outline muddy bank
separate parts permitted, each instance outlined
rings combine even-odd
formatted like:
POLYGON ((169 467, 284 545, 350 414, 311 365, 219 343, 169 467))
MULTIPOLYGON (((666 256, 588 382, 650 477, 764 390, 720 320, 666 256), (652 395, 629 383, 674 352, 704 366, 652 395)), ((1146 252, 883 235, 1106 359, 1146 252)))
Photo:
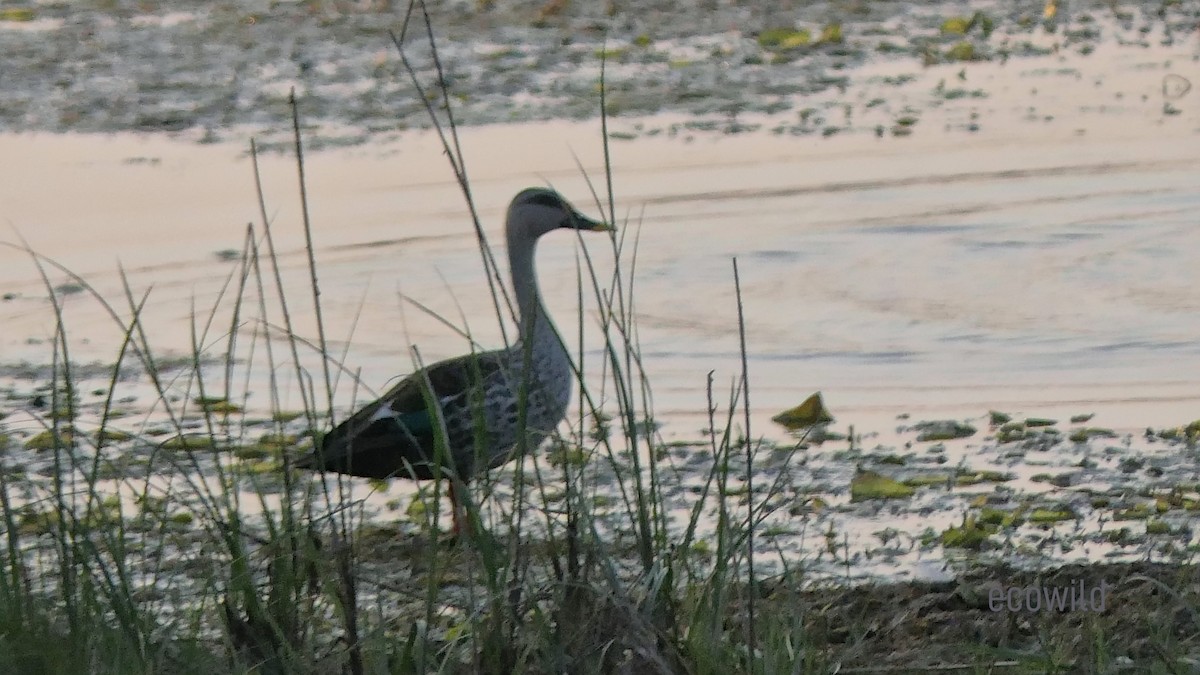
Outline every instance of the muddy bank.
MULTIPOLYGON (((847 71, 865 63, 883 61, 912 64, 999 62, 1034 54, 1091 52, 1100 43, 1120 43, 1135 49, 1194 41, 1199 11, 1192 3, 999 3, 904 3, 875 1, 803 3, 705 2, 702 12, 683 2, 431 2, 430 11, 458 122, 466 124, 595 117, 598 112, 597 87, 602 53, 608 62, 609 113, 620 116, 670 112, 731 118, 753 113, 779 115, 794 133, 834 133, 853 126, 851 120, 814 125, 804 112, 805 98, 819 92, 847 93, 847 71)), ((407 2, 329 2, 120 2, 108 0, 88 3, 49 2, 6 4, 0 19, 1 84, 6 94, 0 109, 0 131, 110 132, 128 130, 171 133, 202 141, 286 133, 288 91, 296 88, 315 144, 356 144, 378 135, 429 124, 424 105, 404 74, 387 32, 402 30, 407 2)), ((422 83, 435 84, 432 54, 417 23, 407 40, 422 83)))

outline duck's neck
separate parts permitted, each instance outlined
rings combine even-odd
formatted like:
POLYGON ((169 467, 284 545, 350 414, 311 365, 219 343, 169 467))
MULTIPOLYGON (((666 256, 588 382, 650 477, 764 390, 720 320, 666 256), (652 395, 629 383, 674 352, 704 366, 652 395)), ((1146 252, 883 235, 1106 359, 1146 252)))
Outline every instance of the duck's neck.
POLYGON ((543 304, 534 267, 535 241, 510 234, 508 252, 514 290, 520 315, 520 337, 512 352, 513 360, 510 364, 514 372, 524 372, 531 376, 531 381, 536 383, 534 401, 538 403, 533 409, 529 421, 536 428, 552 428, 561 420, 569 404, 572 378, 570 358, 543 304))
POLYGON ((552 348, 560 352, 563 348, 543 304, 538 286, 534 262, 536 242, 522 239, 508 241, 509 261, 515 295, 518 307, 520 326, 520 342, 527 344, 532 343, 537 350, 552 348))

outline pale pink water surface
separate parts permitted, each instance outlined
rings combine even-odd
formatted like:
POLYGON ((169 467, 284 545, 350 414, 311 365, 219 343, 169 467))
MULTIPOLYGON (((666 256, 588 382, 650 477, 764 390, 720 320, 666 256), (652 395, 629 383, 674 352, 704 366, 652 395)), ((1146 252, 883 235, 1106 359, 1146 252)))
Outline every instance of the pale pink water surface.
MULTIPOLYGON (((885 429, 896 414, 974 417, 991 408, 1046 414, 1104 411, 1107 426, 1171 425, 1196 417, 1200 394, 1200 296, 1195 251, 1200 250, 1200 125, 1194 105, 1177 115, 1163 115, 1161 81, 1173 62, 1195 57, 1182 47, 1179 54, 1112 51, 1062 65, 1055 57, 969 66, 969 84, 989 93, 987 98, 929 105, 930 91, 962 69, 891 64, 858 73, 862 91, 887 74, 916 74, 916 80, 888 91, 890 109, 926 108, 912 137, 853 135, 819 138, 769 134, 646 136, 611 144, 619 218, 638 235, 635 288, 639 334, 663 430, 691 436, 703 423, 705 373, 713 369, 723 389, 739 369, 731 258, 739 257, 742 272, 753 405, 761 420, 818 389, 846 422, 885 429), (983 129, 972 134, 954 125, 978 118, 983 129)), ((89 279, 106 297, 119 298, 119 262, 137 291, 153 288, 144 318, 159 349, 189 352, 192 303, 204 315, 231 268, 215 252, 241 248, 246 223, 259 221, 250 164, 242 145, 195 145, 186 139, 25 135, 0 139, 6 161, 0 168, 0 215, 36 249, 89 279)), ((432 133, 413 132, 394 144, 310 154, 307 165, 317 259, 330 338, 340 351, 357 316, 347 360, 374 389, 410 369, 410 341, 430 360, 464 351, 463 340, 399 300, 402 291, 459 323, 459 306, 481 344, 499 344, 500 337, 463 200, 432 133)), ((598 122, 465 128, 462 138, 479 213, 502 261, 501 219, 509 197, 524 186, 551 183, 586 211, 595 211, 574 157, 597 183, 604 181, 598 122)), ((18 297, 0 304, 2 360, 48 361, 53 319, 34 268, 22 252, 0 251, 0 287, 18 297)), ((267 198, 301 331, 313 336, 294 163, 288 156, 263 159, 267 198)), ((576 243, 567 235, 546 238, 538 256, 543 291, 570 345, 577 344, 576 243)), ((111 361, 120 331, 94 304, 77 294, 65 302, 76 359, 111 361)), ((585 359, 596 365, 595 303, 588 291, 585 359)), ((678 119, 613 120, 613 130, 665 127, 678 119)), ((612 254, 603 238, 586 237, 594 259, 606 270, 612 254)))
MULTIPOLYGON (((832 91, 810 101, 822 116, 836 116, 850 103, 867 131, 822 137, 770 133, 771 119, 759 131, 737 134, 649 132, 684 122, 670 118, 614 119, 612 130, 637 136, 610 145, 619 225, 630 237, 623 264, 628 272, 638 239, 633 296, 642 356, 654 394, 654 413, 668 439, 697 439, 706 423, 705 381, 713 370, 720 401, 740 370, 732 262, 736 256, 741 270, 755 435, 785 436, 768 418, 820 389, 842 429, 879 433, 866 443, 897 447, 899 416, 980 420, 991 409, 1060 419, 1095 412, 1094 424, 1137 435, 1147 426, 1176 426, 1200 417, 1200 96, 1195 92, 1165 102, 1164 77, 1195 66, 1197 49, 1186 46, 1140 50, 1101 46, 1092 56, 933 67, 898 62, 855 72, 848 102, 832 91), (920 117, 910 136, 893 136, 893 122, 909 114, 920 117), (956 86, 980 89, 987 96, 949 99, 937 92, 956 86), (913 77, 901 86, 880 83, 899 74, 913 77)), ((191 137, 0 136, 0 215, 11 228, 0 239, 27 244, 84 277, 129 320, 118 264, 123 267, 135 295, 150 294, 141 318, 151 345, 163 354, 190 354, 193 330, 217 307, 211 328, 199 339, 208 355, 220 358, 232 319, 233 295, 217 296, 238 264, 221 260, 218 251, 241 249, 248 222, 261 229, 247 144, 198 145, 191 137)), ((433 134, 413 131, 396 142, 309 154, 306 166, 322 304, 331 347, 376 392, 412 368, 411 344, 427 362, 465 352, 465 340, 400 298, 409 295, 471 332, 486 347, 502 343, 465 204, 433 134)), ((596 213, 575 158, 598 185, 604 184, 599 122, 465 128, 460 133, 479 215, 503 265, 502 215, 509 199, 522 187, 550 183, 586 212, 596 213)), ((5 247, 0 259, 0 364, 50 362, 55 324, 47 294, 27 253, 5 247)), ((316 339, 293 158, 274 155, 262 158, 262 175, 291 310, 299 334, 316 339)), ((573 237, 561 233, 542 240, 537 261, 545 298, 573 352, 579 343, 578 267, 584 243, 604 279, 613 265, 605 236, 573 237)), ((112 363, 124 328, 84 293, 62 295, 73 361, 112 363)), ((902 531, 939 530, 960 519, 970 488, 949 502, 933 490, 883 520, 902 531)), ((584 288, 584 366, 591 390, 604 392, 596 301, 584 288)), ((880 515, 834 514, 858 551, 871 546, 880 515)), ((972 464, 980 436, 945 444, 949 466, 972 464)), ((241 352, 262 332, 255 300, 240 317, 241 352)), ((249 383, 251 410, 269 408, 265 369, 256 367, 249 383)), ((284 408, 299 408, 292 368, 280 367, 284 408)), ((335 404, 343 411, 364 395, 341 376, 335 404)), ((1021 489, 1050 489, 1027 479, 1044 456, 1014 469, 1021 489)), ((305 368, 319 382, 320 362, 306 351, 305 368)), ((51 285, 69 283, 69 275, 48 267, 51 285)), ((824 486, 830 475, 818 466, 809 478, 824 486)), ((267 317, 276 326, 283 320, 272 298, 267 317)), ((848 477, 835 480, 842 502, 848 477)))

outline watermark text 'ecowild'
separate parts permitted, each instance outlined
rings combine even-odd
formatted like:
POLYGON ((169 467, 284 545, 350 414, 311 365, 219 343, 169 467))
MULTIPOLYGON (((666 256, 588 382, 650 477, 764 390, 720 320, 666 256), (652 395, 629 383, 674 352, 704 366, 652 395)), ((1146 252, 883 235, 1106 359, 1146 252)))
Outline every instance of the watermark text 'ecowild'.
POLYGON ((1098 586, 1089 587, 1083 579, 1065 586, 1050 586, 1034 585, 990 588, 988 596, 989 607, 994 613, 1006 610, 1013 612, 1061 612, 1090 611, 1101 612, 1105 610, 1107 597, 1112 586, 1101 580, 1098 586))

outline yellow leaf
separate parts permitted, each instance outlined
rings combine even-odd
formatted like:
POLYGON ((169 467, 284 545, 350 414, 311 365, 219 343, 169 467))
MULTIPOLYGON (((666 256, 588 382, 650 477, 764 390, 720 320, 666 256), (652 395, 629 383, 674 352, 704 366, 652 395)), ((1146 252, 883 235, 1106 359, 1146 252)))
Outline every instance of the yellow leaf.
POLYGON ((412 499, 406 510, 406 515, 414 522, 418 523, 424 521, 426 510, 426 505, 420 494, 416 494, 412 499))
POLYGON ((843 42, 843 33, 841 24, 829 24, 823 28, 820 36, 818 42, 822 44, 831 44, 843 42))
POLYGON ((970 19, 963 17, 952 17, 945 20, 941 26, 941 32, 945 34, 963 35, 969 30, 970 24, 970 19))
POLYGON ((883 499, 906 498, 911 496, 916 492, 914 488, 872 471, 861 471, 851 480, 851 502, 857 502, 872 499, 883 499))
POLYGON ((820 392, 816 392, 799 405, 793 408, 780 413, 771 419, 789 430, 795 430, 832 422, 834 419, 824 405, 820 392))

